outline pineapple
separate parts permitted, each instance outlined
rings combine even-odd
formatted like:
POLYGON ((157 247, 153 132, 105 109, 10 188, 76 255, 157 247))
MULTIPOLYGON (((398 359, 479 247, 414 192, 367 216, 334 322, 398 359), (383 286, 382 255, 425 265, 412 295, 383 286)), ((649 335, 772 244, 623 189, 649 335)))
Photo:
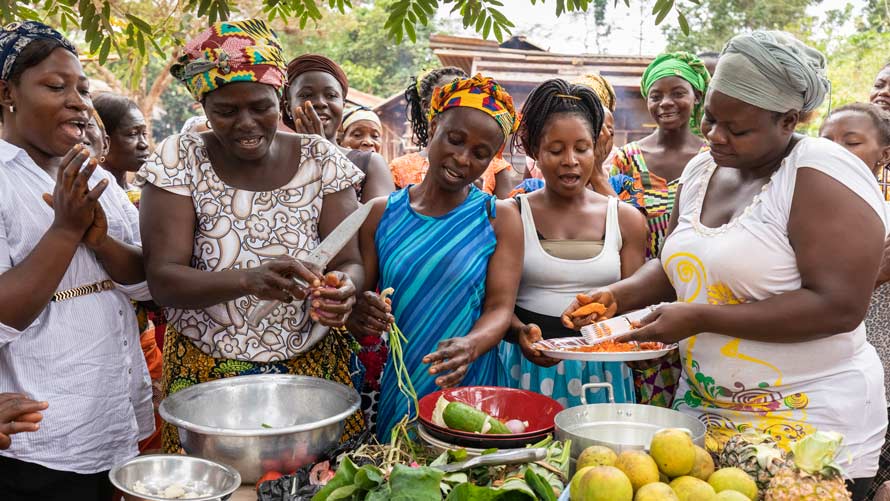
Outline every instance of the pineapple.
POLYGON ((840 434, 829 432, 817 432, 791 444, 792 458, 788 465, 774 475, 765 494, 765 501, 848 501, 852 499, 851 494, 847 491, 841 468, 833 461, 843 438, 840 434))
POLYGON ((720 454, 719 463, 721 468, 738 467, 754 478, 761 493, 767 489, 774 475, 787 466, 788 461, 785 452, 779 448, 774 439, 770 436, 759 432, 753 429, 749 429, 741 433, 733 436, 728 440, 720 454))

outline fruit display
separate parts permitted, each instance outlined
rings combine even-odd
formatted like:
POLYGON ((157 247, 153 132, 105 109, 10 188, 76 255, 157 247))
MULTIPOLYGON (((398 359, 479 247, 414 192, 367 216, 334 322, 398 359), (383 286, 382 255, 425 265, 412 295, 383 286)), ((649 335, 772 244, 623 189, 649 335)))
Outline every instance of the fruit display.
POLYGON ((756 501, 847 501, 852 498, 846 488, 841 470, 834 461, 843 437, 837 433, 819 432, 791 444, 791 454, 785 453, 770 436, 748 431, 730 438, 716 463, 708 452, 694 444, 688 432, 681 429, 663 429, 653 435, 648 452, 633 450, 617 454, 606 446, 594 445, 581 452, 576 463, 577 470, 570 483, 569 494, 571 501, 756 501))
POLYGON ((829 432, 817 432, 791 444, 791 458, 782 469, 775 473, 764 496, 765 501, 843 501, 852 499, 847 490, 841 469, 834 461, 843 439, 840 434, 829 432))

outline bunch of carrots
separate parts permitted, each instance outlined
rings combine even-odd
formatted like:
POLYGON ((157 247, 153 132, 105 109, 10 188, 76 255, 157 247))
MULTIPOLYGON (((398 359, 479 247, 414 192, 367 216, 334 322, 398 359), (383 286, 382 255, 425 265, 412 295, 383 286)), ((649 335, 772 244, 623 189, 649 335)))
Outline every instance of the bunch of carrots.
POLYGON ((600 303, 593 301, 593 298, 585 294, 577 294, 576 299, 581 306, 569 314, 563 315, 562 322, 567 328, 579 329, 584 326, 592 324, 605 319, 610 318, 616 313, 617 305, 613 304, 608 307, 600 303))

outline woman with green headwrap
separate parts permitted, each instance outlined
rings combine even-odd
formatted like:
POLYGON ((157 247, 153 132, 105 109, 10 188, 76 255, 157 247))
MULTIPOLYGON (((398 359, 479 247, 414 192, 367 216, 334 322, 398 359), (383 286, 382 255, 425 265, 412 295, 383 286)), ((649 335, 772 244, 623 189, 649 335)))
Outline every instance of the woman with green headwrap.
POLYGON ((650 231, 647 258, 657 257, 664 239, 668 221, 672 208, 678 180, 687 162, 706 146, 698 132, 698 125, 701 119, 702 105, 710 76, 702 61, 685 51, 659 55, 646 69, 641 79, 641 93, 647 101, 648 110, 658 127, 653 133, 639 141, 633 141, 618 150, 613 158, 612 183, 621 199, 634 205, 646 212, 650 231))

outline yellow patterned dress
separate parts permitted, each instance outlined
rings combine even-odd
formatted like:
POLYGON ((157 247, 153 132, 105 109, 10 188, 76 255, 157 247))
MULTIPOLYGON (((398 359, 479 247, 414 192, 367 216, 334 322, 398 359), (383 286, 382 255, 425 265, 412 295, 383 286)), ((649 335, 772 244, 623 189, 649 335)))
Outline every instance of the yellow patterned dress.
MULTIPOLYGON (((853 461, 844 467, 851 478, 870 478, 875 474, 887 421, 881 365, 874 348, 867 343, 863 324, 853 331, 803 343, 781 344, 754 341, 704 332, 680 342, 683 374, 673 408, 695 416, 710 428, 710 448, 718 450, 731 434, 752 427, 771 435, 783 446, 817 430, 842 432, 853 461)), ((705 227, 699 219, 702 205, 711 175, 717 167, 708 153, 700 154, 691 161, 680 180, 683 187, 678 226, 665 242, 660 260, 675 289, 679 301, 726 306, 762 300, 801 288, 801 275, 786 231, 798 168, 813 167, 844 184, 869 203, 887 224, 881 193, 865 166, 840 146, 820 139, 804 139, 799 142, 761 192, 739 216, 720 228, 705 227)))
MULTIPOLYGON (((253 192, 229 186, 215 174, 200 134, 188 133, 169 137, 161 143, 137 176, 137 184, 150 183, 173 194, 190 197, 196 212, 196 228, 191 267, 211 272, 256 267, 267 259, 286 254, 301 258, 319 244, 318 223, 324 196, 354 187, 364 176, 333 144, 315 136, 302 136, 294 159, 300 158, 300 165, 293 179, 279 189, 263 192, 253 192)), ((258 303, 257 297, 247 296, 198 310, 170 308, 165 310, 168 321, 163 352, 163 391, 167 395, 199 383, 240 375, 280 373, 316 376, 352 386, 348 364, 353 349, 347 335, 333 332, 312 348, 305 345, 312 325, 305 302, 279 305, 256 329, 246 322, 247 313, 258 303)), ((175 428, 165 424, 163 439, 165 452, 175 452, 180 448, 175 428)), ((347 419, 344 439, 361 432, 364 422, 359 411, 347 419)))

